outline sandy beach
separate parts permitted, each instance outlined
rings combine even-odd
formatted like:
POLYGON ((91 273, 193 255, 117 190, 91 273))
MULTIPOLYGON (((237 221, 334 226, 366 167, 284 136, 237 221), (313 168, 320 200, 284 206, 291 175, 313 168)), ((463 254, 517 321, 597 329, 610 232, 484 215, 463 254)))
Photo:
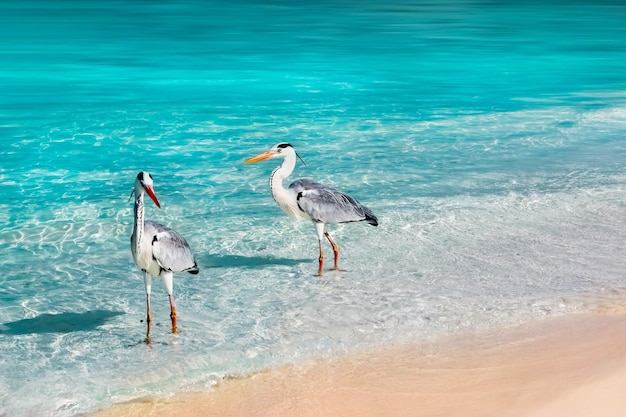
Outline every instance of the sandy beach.
POLYGON ((210 392, 178 394, 169 398, 144 398, 131 402, 116 405, 97 413, 92 417, 149 416, 275 416, 359 416, 363 417, 388 416, 539 417, 576 416, 615 417, 626 416, 626 314, 622 306, 613 304, 591 313, 572 314, 507 329, 446 338, 408 345, 388 347, 330 360, 313 361, 303 365, 291 365, 264 371, 242 378, 227 379, 210 392))

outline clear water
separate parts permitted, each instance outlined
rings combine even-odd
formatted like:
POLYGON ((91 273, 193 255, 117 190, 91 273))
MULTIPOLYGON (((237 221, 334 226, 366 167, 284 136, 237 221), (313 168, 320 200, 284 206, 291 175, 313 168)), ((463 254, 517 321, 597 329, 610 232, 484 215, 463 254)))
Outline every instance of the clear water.
POLYGON ((588 297, 624 289, 626 227, 626 8, 618 2, 532 2, 524 7, 501 2, 362 2, 214 1, 92 2, 4 1, 0 13, 0 325, 0 416, 73 416, 132 398, 207 388, 224 376, 249 372, 267 366, 455 332, 508 325, 588 308, 588 297), (331 229, 341 249, 342 272, 316 277, 317 242, 311 224, 294 222, 282 214, 268 193, 268 178, 275 161, 247 166, 242 161, 280 141, 292 142, 308 165, 299 164, 293 178, 310 177, 349 192, 379 215, 381 226, 347 225, 331 229), (152 171, 162 210, 147 204, 147 217, 174 227, 190 241, 202 272, 196 276, 178 274, 175 281, 180 334, 170 335, 167 297, 161 285, 153 288, 153 344, 144 345, 144 282, 129 253, 133 203, 127 200, 138 171, 152 171))

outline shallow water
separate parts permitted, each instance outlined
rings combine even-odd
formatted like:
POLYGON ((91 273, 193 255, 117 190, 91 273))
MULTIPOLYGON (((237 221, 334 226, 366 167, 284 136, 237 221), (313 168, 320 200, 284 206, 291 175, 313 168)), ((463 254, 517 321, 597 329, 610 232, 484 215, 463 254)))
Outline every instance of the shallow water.
POLYGON ((624 289, 626 117, 626 8, 616 3, 533 4, 522 7, 495 2, 393 3, 325 1, 306 6, 282 2, 113 2, 87 5, 74 2, 25 1, 6 4, 0 16, 0 193, 0 267, 0 368, 0 416, 71 416, 139 396, 208 387, 225 375, 245 373, 264 366, 406 340, 415 340, 466 330, 495 327, 586 309, 589 298, 624 289), (243 160, 283 140, 293 144, 307 164, 299 164, 293 177, 310 177, 350 193, 378 214, 381 226, 349 225, 331 227, 345 271, 316 277, 317 243, 312 225, 293 222, 279 211, 269 193, 268 178, 275 161, 246 166, 243 160), (136 173, 151 171, 162 209, 147 203, 147 217, 176 228, 190 242, 201 270, 198 276, 178 274, 175 281, 180 333, 170 335, 167 296, 160 284, 153 288, 153 344, 144 345, 145 286, 129 252, 133 205, 128 200, 136 173))

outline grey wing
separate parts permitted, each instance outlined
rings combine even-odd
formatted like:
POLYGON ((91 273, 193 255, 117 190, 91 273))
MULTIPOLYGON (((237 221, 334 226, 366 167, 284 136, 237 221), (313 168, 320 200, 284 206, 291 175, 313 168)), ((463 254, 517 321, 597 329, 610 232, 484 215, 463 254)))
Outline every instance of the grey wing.
POLYGON ((187 242, 179 233, 158 223, 146 221, 146 224, 149 223, 156 229, 154 235, 152 243, 153 255, 157 262, 163 269, 174 272, 186 271, 194 274, 199 272, 195 259, 187 242))
POLYGON ((366 221, 370 224, 374 225, 378 225, 377 219, 371 211, 356 200, 348 195, 333 188, 325 186, 310 180, 297 180, 289 187, 296 192, 298 205, 300 209, 306 213, 316 222, 331 223, 340 223, 366 221))

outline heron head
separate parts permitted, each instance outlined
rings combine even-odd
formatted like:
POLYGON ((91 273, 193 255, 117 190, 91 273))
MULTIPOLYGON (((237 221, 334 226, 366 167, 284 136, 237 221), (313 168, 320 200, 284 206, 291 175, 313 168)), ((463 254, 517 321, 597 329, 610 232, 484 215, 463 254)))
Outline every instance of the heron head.
POLYGON ((290 156, 297 157, 304 163, 302 159, 297 153, 292 145, 288 143, 283 143, 278 144, 274 146, 269 150, 255 156, 246 160, 245 163, 249 164, 269 159, 280 158, 285 158, 290 156))
POLYGON ((152 199, 156 206, 160 208, 160 204, 155 194, 153 186, 153 179, 150 173, 142 171, 137 176, 135 183, 135 188, 134 192, 138 195, 144 192, 152 199))

